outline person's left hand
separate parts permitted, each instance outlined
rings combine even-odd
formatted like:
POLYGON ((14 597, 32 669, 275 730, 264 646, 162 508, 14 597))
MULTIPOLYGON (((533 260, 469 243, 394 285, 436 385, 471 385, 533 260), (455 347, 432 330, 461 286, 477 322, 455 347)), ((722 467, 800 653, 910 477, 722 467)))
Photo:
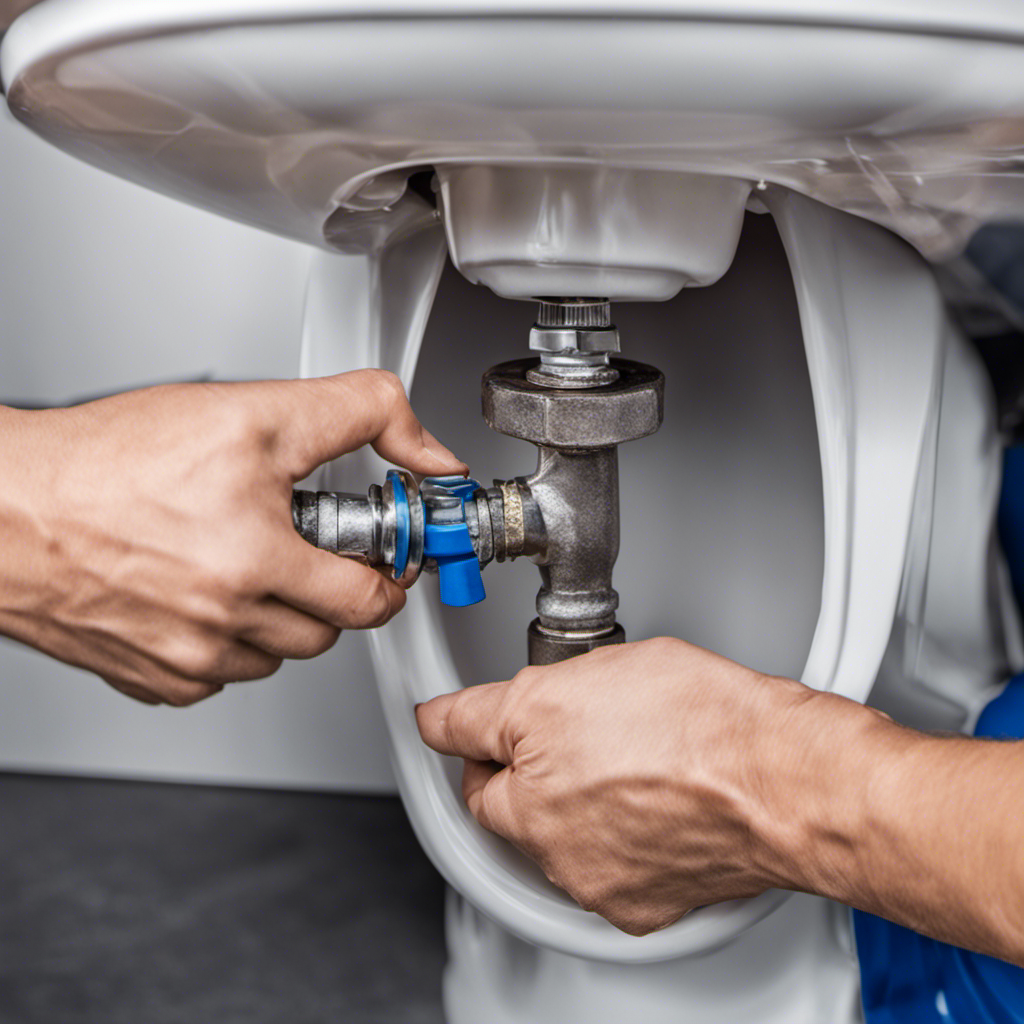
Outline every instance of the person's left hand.
POLYGON ((624 931, 638 936, 665 927, 696 906, 755 895, 772 886, 800 887, 790 867, 818 813, 828 814, 810 799, 807 774, 819 771, 820 761, 804 757, 823 745, 814 736, 820 724, 808 705, 829 701, 828 719, 838 728, 862 707, 784 678, 768 677, 679 640, 659 639, 601 649, 554 666, 526 668, 511 681, 467 688, 420 705, 416 712, 423 740, 436 751, 465 758, 464 795, 476 819, 536 860, 553 883, 566 890, 584 909, 596 911, 624 931), (795 814, 793 796, 800 793, 800 815, 795 814))

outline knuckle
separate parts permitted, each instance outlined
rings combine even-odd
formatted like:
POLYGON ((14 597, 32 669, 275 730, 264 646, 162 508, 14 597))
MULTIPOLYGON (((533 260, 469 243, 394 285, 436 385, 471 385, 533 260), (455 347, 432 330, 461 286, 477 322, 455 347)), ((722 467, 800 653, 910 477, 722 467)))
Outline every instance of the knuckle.
POLYGON ((620 917, 616 915, 611 915, 606 918, 621 931, 634 937, 642 937, 652 932, 655 928, 647 924, 643 918, 626 916, 620 917))
POLYGON ((190 641, 181 643, 170 654, 169 661, 180 674, 190 679, 205 681, 216 681, 220 676, 229 645, 206 637, 193 637, 190 641))
POLYGON ((217 589, 214 593, 197 589, 184 596, 184 612, 190 621, 218 633, 230 631, 236 617, 235 602, 231 591, 226 586, 217 589))
POLYGON ((602 908, 606 907, 609 901, 609 891, 607 886, 588 881, 574 887, 572 891, 573 897, 583 910, 600 913, 602 908))
POLYGON ((370 371, 374 388, 378 391, 380 398, 388 403, 389 407, 407 402, 406 391, 399 377, 391 371, 382 369, 375 369, 370 371))
POLYGON ((462 690, 456 694, 441 722, 446 742, 449 747, 455 748, 459 746, 461 737, 472 729, 474 720, 467 690, 462 690))
POLYGON ((276 673, 283 663, 284 659, 280 656, 267 654, 262 656, 252 667, 243 673, 236 673, 239 679, 260 679, 269 677, 276 673))
POLYGON ((578 889, 572 892, 573 897, 582 910, 589 912, 597 912, 599 905, 599 901, 591 892, 588 887, 584 887, 582 890, 578 889))
POLYGON ((685 909, 670 907, 654 902, 642 903, 627 899, 611 899, 606 904, 601 914, 619 930, 636 937, 641 937, 662 930, 675 922, 685 913, 685 909))
POLYGON ((644 643, 652 653, 659 655, 670 656, 677 653, 681 643, 675 638, 664 636, 660 636, 644 641, 644 643))
POLYGON ((345 386, 351 388, 363 396, 371 396, 374 402, 389 410, 408 401, 406 390, 400 378, 392 371, 380 368, 366 368, 343 375, 345 386))
POLYGON ((172 707, 181 708, 189 706, 194 702, 191 698, 191 694, 179 688, 169 688, 164 691, 163 700, 172 707))
MULTIPOLYGON (((329 650, 336 644, 341 634, 341 629, 331 626, 325 626, 311 634, 299 649, 291 657, 298 659, 305 659, 317 657, 329 650)), ((278 664, 272 671, 276 671, 278 664)))
POLYGON ((517 672, 510 682, 509 687, 509 693, 517 700, 522 700, 535 691, 540 677, 540 671, 537 667, 527 666, 517 672))
POLYGON ((265 421, 256 405, 247 401, 237 400, 223 404, 220 414, 221 442, 233 448, 242 447, 257 446, 265 440, 267 434, 265 421))
POLYGON ((520 669, 513 678, 513 682, 525 687, 535 682, 541 674, 541 669, 537 666, 529 665, 520 669))
POLYGON ((546 677, 542 667, 526 667, 518 672, 509 684, 506 696, 506 700, 510 709, 522 714, 552 716, 558 714, 561 709, 558 689, 544 684, 546 677))
POLYGON ((620 930, 634 937, 642 937, 664 928, 670 922, 665 920, 662 916, 646 911, 628 911, 620 914, 612 913, 605 915, 610 922, 620 930))
POLYGON ((260 559, 255 551, 251 550, 228 557, 226 561, 216 572, 218 586, 220 607, 218 613, 228 625, 233 623, 237 609, 237 602, 241 599, 263 596, 267 590, 263 566, 267 564, 260 559))
POLYGON ((162 703, 161 696, 143 683, 111 674, 104 674, 100 677, 111 687, 122 694, 140 703, 151 706, 162 703))
POLYGON ((186 708, 220 691, 221 687, 217 686, 202 685, 197 683, 182 682, 165 687, 162 695, 167 704, 177 708, 186 708))

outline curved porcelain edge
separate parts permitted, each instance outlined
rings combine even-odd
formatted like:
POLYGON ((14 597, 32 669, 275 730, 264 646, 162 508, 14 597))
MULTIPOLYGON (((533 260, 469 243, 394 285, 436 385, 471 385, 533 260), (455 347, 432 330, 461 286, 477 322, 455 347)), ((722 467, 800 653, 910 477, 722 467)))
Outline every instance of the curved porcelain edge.
MULTIPOLYGON (((785 196, 772 203, 787 245, 799 297, 816 406, 824 472, 827 541, 821 616, 803 676, 806 683, 863 701, 875 679, 889 636, 900 590, 922 448, 933 427, 942 349, 942 305, 928 268, 920 258, 886 231, 798 196, 785 196), (892 345, 894 334, 907 345, 892 345)), ((525 940, 579 957, 620 962, 647 962, 704 952, 730 941, 779 904, 786 894, 772 893, 755 901, 705 909, 639 942, 514 876, 515 865, 501 864, 450 787, 441 767, 419 746, 407 703, 458 688, 456 671, 429 608, 418 593, 402 618, 373 639, 399 784, 420 840, 451 883, 482 911, 525 940)))
POLYGON ((941 383, 945 325, 944 306, 932 273, 920 256, 883 229, 795 194, 773 190, 766 198, 781 235, 793 273, 811 381, 821 456, 825 538, 821 612, 802 678, 806 684, 864 702, 873 684, 889 639, 901 593, 922 459, 934 434, 941 383))
MULTIPOLYGON (((773 891, 753 900, 705 908, 662 932, 640 939, 624 934, 594 914, 587 913, 541 880, 526 880, 505 862, 520 858, 511 848, 476 825, 446 775, 452 763, 427 749, 419 737, 414 714, 415 703, 462 687, 435 610, 425 592, 413 589, 404 613, 388 626, 367 634, 388 730, 399 789, 418 839, 442 875, 480 910, 526 941, 590 959, 638 963, 669 959, 718 948, 774 910, 789 894, 773 891)), ((373 256, 315 253, 308 290, 300 369, 302 376, 316 376, 371 366, 390 368, 410 388, 422 336, 447 251, 439 225, 373 256)), ((356 489, 379 476, 384 464, 369 450, 351 454, 325 468, 317 486, 356 489)))
POLYGON ((712 0, 645 0, 634 7, 617 0, 447 0, 443 4, 433 0, 301 0, 295 3, 288 0, 49 0, 18 17, 7 32, 0 55, 0 78, 8 84, 33 62, 56 51, 69 51, 88 43, 197 26, 279 19, 299 20, 326 16, 355 17, 526 15, 613 17, 617 16, 791 23, 922 32, 1008 40, 1024 40, 1024 27, 1017 4, 1008 0, 976 0, 971 5, 933 0, 902 0, 898 5, 886 0, 831 0, 826 6, 815 0, 733 0, 728 5, 712 0))
MULTIPOLYGON (((877 673, 891 628, 900 591, 922 446, 931 429, 941 363, 942 309, 929 269, 911 249, 880 228, 796 195, 779 193, 769 198, 793 268, 805 337, 822 454, 826 544, 820 619, 802 678, 807 683, 863 702, 877 673)), ((486 915, 526 941, 582 958, 627 963, 653 962, 707 952, 730 941, 773 910, 789 894, 773 891, 753 900, 702 908, 666 929, 640 940, 626 935, 556 892, 523 858, 474 823, 447 774, 450 765, 422 745, 415 723, 414 704, 461 686, 439 619, 425 592, 412 591, 404 615, 369 636, 400 790, 418 839, 446 879, 486 915)), ((333 370, 371 364, 395 369, 409 385, 436 279, 427 258, 398 246, 376 259, 324 256, 318 265, 334 271, 334 292, 368 293, 378 302, 386 291, 393 322, 369 314, 364 338, 345 350, 334 332, 306 334, 306 371, 314 365, 313 354, 327 341, 333 370)))
MULTIPOLYGON (((2 58, 12 114, 48 142, 91 165, 195 206, 319 247, 355 247, 371 222, 389 217, 385 207, 367 210, 366 198, 382 199, 381 185, 399 164, 421 170, 442 165, 577 161, 777 184, 885 225, 907 238, 932 260, 957 252, 981 221, 1020 216, 1024 186, 1015 165, 1024 147, 1024 123, 1014 114, 1024 106, 1020 44, 917 32, 867 30, 780 20, 698 19, 684 9, 657 22, 614 12, 560 17, 555 6, 505 16, 497 6, 474 18, 467 8, 418 8, 403 20, 390 7, 263 6, 250 18, 212 20, 212 11, 186 2, 160 23, 164 0, 143 0, 129 9, 119 0, 49 0, 17 20, 5 42, 2 58), (121 34, 61 36, 84 9, 107 12, 121 34), (611 77, 589 52, 618 52, 624 74, 611 77)), ((673 272, 657 286, 664 295, 683 279, 673 272)))
POLYGON ((726 944, 775 909, 790 894, 773 890, 755 899, 703 908, 662 931, 638 939, 621 932, 595 914, 586 912, 551 886, 512 849, 476 824, 449 779, 444 761, 425 747, 419 737, 411 706, 438 694, 458 690, 461 684, 429 595, 413 591, 403 615, 370 636, 400 791, 417 837, 446 880, 480 911, 523 940, 576 957, 622 963, 647 963, 707 952, 726 944))

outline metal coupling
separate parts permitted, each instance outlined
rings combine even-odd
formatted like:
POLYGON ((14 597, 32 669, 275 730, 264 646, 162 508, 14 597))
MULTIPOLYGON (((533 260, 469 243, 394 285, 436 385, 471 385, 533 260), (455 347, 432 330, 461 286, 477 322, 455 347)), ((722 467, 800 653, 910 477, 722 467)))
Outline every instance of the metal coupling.
POLYGON ((590 631, 582 630, 568 631, 547 629, 537 617, 528 626, 528 657, 530 665, 545 665, 554 664, 589 652, 599 647, 625 643, 626 637, 623 627, 616 622, 611 628, 590 631))
POLYGON ((545 544, 544 524, 540 509, 524 477, 511 480, 495 480, 493 488, 479 488, 465 503, 466 521, 481 567, 493 561, 502 562, 524 556, 532 557, 543 551, 545 544))
POLYGON ((480 569, 492 560, 502 561, 530 551, 527 535, 528 523, 531 541, 540 529, 539 513, 527 511, 517 482, 504 482, 492 489, 482 489, 475 480, 458 477, 430 477, 418 485, 409 473, 391 469, 383 486, 370 486, 367 496, 334 492, 293 491, 293 521, 298 532, 312 545, 375 567, 390 567, 397 582, 408 588, 424 570, 439 573, 442 602, 452 606, 467 606, 485 599, 480 569))
POLYGON ((305 540, 319 548, 373 565, 384 564, 382 490, 379 485, 371 485, 367 497, 349 493, 297 490, 293 491, 292 504, 293 521, 296 529, 305 540))
POLYGON ((336 492, 293 491, 292 504, 293 524, 302 537, 316 547, 377 567, 392 567, 395 580, 404 586, 411 586, 422 569, 425 519, 423 505, 415 479, 406 471, 390 470, 383 486, 371 485, 365 498, 357 494, 336 492))
POLYGON ((612 383, 618 379, 620 373, 609 361, 610 354, 620 351, 619 334, 610 317, 610 303, 604 299, 553 299, 541 299, 536 322, 530 333, 529 349, 540 353, 540 363, 527 369, 526 380, 543 387, 579 389, 598 387, 612 383))

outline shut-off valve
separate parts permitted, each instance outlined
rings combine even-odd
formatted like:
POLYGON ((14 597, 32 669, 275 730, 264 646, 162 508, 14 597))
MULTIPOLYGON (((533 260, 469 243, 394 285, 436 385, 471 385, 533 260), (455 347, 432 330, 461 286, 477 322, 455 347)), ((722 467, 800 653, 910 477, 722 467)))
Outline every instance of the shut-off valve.
POLYGON ((480 561, 467 525, 466 502, 480 487, 476 480, 454 476, 425 478, 420 486, 408 472, 393 469, 388 472, 384 486, 372 485, 366 497, 346 493, 293 491, 293 518, 297 530, 306 540, 320 548, 357 559, 375 567, 390 568, 396 581, 405 586, 413 584, 423 569, 438 571, 443 604, 460 607, 476 604, 485 598, 480 561))
POLYGON ((296 491, 292 507, 297 530, 315 546, 390 569, 401 586, 411 586, 423 569, 439 571, 442 602, 456 606, 474 605, 485 597, 480 570, 489 563, 527 555, 542 574, 536 617, 527 630, 531 664, 548 664, 625 638, 616 618, 618 596, 612 585, 612 571, 619 549, 618 445, 654 433, 662 422, 664 378, 655 368, 611 356, 620 349, 618 332, 611 322, 609 304, 604 299, 544 299, 529 338, 535 357, 501 364, 485 373, 482 384, 483 413, 487 424, 498 432, 533 443, 539 452, 536 472, 484 488, 475 481, 456 477, 426 478, 420 486, 406 471, 390 470, 383 487, 371 486, 367 495, 296 491))

